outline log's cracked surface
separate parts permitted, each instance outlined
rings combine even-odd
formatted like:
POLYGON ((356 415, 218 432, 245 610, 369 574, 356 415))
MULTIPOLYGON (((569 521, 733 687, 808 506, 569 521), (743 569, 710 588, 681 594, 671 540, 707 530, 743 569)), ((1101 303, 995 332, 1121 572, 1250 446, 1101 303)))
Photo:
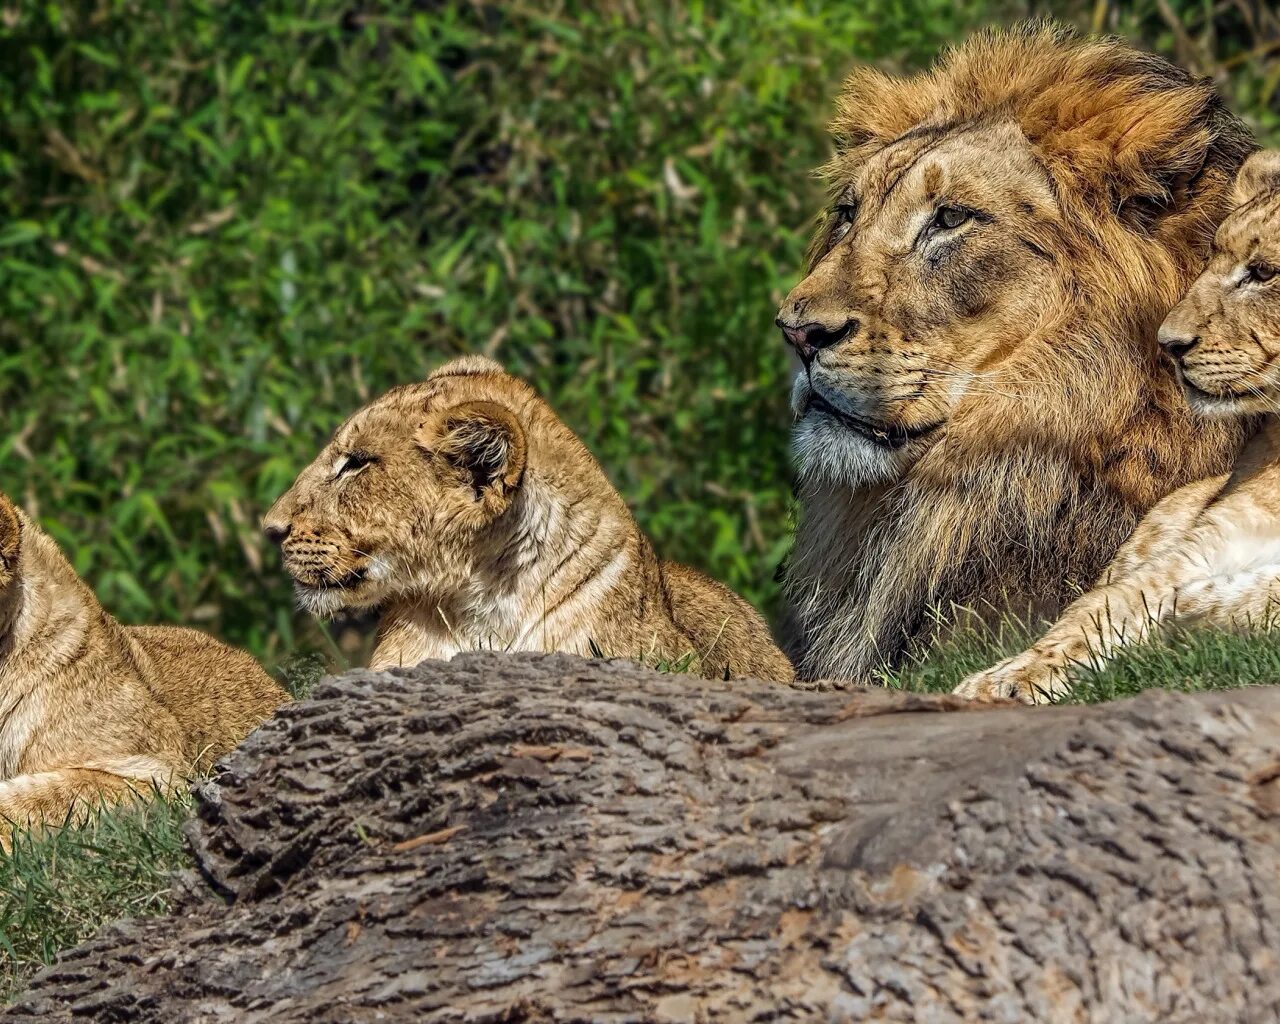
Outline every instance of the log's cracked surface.
POLYGON ((189 833, 201 874, 169 917, 110 926, 38 977, 7 1019, 132 1021, 735 1022, 756 1021, 1273 1022, 1280 1011, 1280 687, 1192 697, 1155 692, 1111 707, 969 710, 953 699, 873 691, 806 693, 758 683, 706 684, 633 666, 556 656, 475 655, 382 676, 358 671, 321 685, 314 699, 283 710, 232 757, 219 783, 205 787, 189 833))

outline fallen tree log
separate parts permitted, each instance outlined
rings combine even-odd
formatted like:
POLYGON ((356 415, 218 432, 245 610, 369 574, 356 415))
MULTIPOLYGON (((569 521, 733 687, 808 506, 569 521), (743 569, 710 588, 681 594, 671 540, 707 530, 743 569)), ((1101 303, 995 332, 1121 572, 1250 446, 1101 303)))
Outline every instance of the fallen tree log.
POLYGON ((39 975, 6 1018, 163 1022, 196 1021, 1055 1021, 1266 1022, 1280 1012, 1280 688, 1195 696, 1153 693, 1114 706, 976 710, 955 699, 883 691, 804 692, 756 683, 705 684, 632 666, 556 656, 473 655, 382 676, 358 671, 320 685, 313 699, 283 710, 231 757, 219 782, 203 788, 189 833, 202 881, 189 883, 170 917, 113 924, 39 975))

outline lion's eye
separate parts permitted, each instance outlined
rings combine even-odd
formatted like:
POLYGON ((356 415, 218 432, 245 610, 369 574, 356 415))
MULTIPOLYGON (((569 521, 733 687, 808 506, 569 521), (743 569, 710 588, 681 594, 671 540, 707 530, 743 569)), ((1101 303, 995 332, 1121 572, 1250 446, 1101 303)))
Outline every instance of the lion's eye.
POLYGON ((340 478, 357 472, 378 461, 377 456, 364 452, 351 452, 337 466, 334 478, 340 478))
POLYGON ((850 231, 857 212, 856 204, 842 202, 837 204, 831 209, 835 221, 830 244, 833 245, 843 239, 850 231))
POLYGON ((1280 269, 1265 263, 1258 262, 1250 265, 1247 271, 1246 280, 1251 282, 1264 283, 1268 282, 1275 278, 1280 271, 1280 269))
POLYGON ((957 228, 971 219, 973 215, 971 211, 962 207, 950 205, 945 205, 938 208, 930 225, 932 230, 951 230, 957 228))

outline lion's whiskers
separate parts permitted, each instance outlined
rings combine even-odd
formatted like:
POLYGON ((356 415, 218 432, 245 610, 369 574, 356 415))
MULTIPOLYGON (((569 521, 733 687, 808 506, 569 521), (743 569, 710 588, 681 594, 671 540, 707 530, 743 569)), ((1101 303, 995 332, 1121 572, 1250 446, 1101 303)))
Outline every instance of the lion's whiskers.
POLYGON ((925 372, 941 378, 964 380, 966 384, 966 389, 985 395, 1012 398, 1025 400, 1033 396, 1022 393, 1003 389, 989 379, 987 374, 982 374, 965 371, 953 372, 932 367, 925 372))

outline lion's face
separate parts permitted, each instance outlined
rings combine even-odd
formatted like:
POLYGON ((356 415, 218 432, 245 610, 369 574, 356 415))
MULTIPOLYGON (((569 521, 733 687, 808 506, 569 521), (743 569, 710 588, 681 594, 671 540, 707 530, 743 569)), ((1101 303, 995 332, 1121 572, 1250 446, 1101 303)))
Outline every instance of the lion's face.
POLYGON ((902 78, 873 68, 855 68, 837 97, 831 128, 834 156, 822 170, 833 207, 814 242, 808 275, 784 301, 778 320, 803 364, 794 392, 799 470, 797 536, 784 576, 793 625, 789 649, 802 677, 863 678, 964 615, 1056 615, 1066 600, 1098 574, 1140 516, 1170 490, 1229 465, 1246 424, 1199 422, 1185 406, 1177 379, 1155 344, 1158 324, 1204 266, 1214 229, 1230 209, 1231 182, 1253 146, 1247 130, 1225 107, 1209 82, 1115 40, 1077 38, 1042 22, 977 35, 945 53, 928 71, 902 78))
POLYGON ((832 209, 817 239, 810 273, 783 301, 777 321, 803 363, 793 388, 796 451, 801 473, 853 486, 895 479, 944 433, 953 411, 973 390, 991 390, 990 370, 1010 353, 1064 291, 1057 228, 1060 217, 1052 184, 1017 124, 986 124, 962 131, 914 131, 836 174, 843 179, 832 209))
POLYGON ((294 579, 301 604, 317 616, 374 607, 401 592, 427 593, 460 585, 466 578, 474 536, 508 508, 524 467, 524 435, 503 389, 510 380, 491 360, 463 359, 442 368, 424 382, 395 389, 354 414, 265 516, 263 526, 269 538, 280 546, 285 567, 294 579))
POLYGON ((1251 156, 1240 172, 1236 196, 1239 206, 1217 230, 1211 262, 1163 323, 1158 337, 1177 366, 1191 407, 1203 415, 1229 417, 1280 411, 1280 161, 1280 152, 1268 151, 1251 156))

